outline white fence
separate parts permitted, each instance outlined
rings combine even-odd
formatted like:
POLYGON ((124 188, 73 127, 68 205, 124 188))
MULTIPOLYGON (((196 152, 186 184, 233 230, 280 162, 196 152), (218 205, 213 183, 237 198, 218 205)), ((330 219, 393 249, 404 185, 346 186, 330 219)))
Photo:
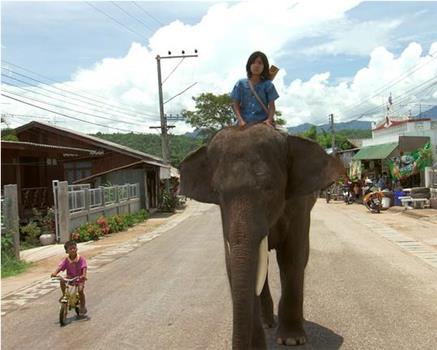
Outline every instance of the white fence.
POLYGON ((140 197, 140 183, 132 184, 116 185, 108 187, 91 188, 90 184, 76 185, 70 185, 65 181, 61 181, 53 180, 53 187, 55 210, 56 235, 57 241, 63 243, 70 239, 70 233, 76 228, 84 224, 94 222, 101 216, 109 217, 115 215, 136 213, 142 208, 140 197))
POLYGON ((69 214, 69 228, 70 232, 79 226, 88 222, 94 222, 99 216, 110 216, 120 214, 125 214, 134 213, 141 209, 140 196, 140 184, 132 184, 118 185, 107 187, 90 188, 90 185, 69 186, 68 194, 69 214))
POLYGON ((120 202, 129 201, 127 200, 139 198, 139 183, 135 184, 129 184, 112 186, 108 187, 90 188, 90 184, 74 186, 76 185, 70 185, 68 190, 69 212, 74 213, 86 210, 90 208, 96 208, 106 206, 120 202))

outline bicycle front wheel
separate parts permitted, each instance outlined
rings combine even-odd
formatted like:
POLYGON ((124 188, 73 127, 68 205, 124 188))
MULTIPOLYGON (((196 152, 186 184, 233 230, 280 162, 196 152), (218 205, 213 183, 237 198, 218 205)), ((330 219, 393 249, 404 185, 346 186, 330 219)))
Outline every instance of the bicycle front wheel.
POLYGON ((66 321, 68 309, 67 303, 61 303, 59 315, 60 326, 64 326, 66 323, 66 321))

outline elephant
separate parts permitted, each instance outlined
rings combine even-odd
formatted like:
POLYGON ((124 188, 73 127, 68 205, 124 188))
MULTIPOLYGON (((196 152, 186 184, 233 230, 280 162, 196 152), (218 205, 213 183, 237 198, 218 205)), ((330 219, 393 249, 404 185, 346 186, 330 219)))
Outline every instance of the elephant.
POLYGON ((263 327, 274 327, 273 303, 268 284, 268 250, 274 249, 280 271, 281 293, 278 309, 277 343, 287 345, 299 345, 308 341, 304 330, 303 303, 304 272, 309 256, 309 241, 310 213, 319 191, 334 182, 345 170, 340 160, 328 155, 315 141, 285 134, 265 124, 254 124, 242 129, 237 126, 226 127, 217 133, 208 144, 191 153, 180 164, 180 193, 200 202, 219 204, 222 222, 226 268, 232 296, 233 316, 232 348, 237 350, 250 349, 267 349, 263 327))

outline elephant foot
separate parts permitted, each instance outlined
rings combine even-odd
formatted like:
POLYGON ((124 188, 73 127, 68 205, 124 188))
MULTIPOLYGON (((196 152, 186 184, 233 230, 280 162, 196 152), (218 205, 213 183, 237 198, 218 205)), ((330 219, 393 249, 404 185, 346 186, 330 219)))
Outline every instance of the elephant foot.
POLYGON ((277 332, 276 339, 276 340, 279 345, 287 345, 291 346, 296 345, 302 345, 306 343, 307 341, 307 337, 305 332, 302 327, 296 328, 285 329, 285 328, 280 326, 277 332))

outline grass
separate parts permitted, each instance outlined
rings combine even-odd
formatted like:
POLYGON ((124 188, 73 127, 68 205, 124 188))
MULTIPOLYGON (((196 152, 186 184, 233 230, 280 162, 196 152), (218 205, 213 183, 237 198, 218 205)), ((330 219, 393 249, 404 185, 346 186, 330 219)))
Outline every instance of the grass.
POLYGON ((1 277, 2 279, 8 277, 14 276, 26 271, 31 265, 31 263, 25 261, 19 260, 16 259, 15 256, 10 255, 3 252, 2 251, 1 264, 1 277))

